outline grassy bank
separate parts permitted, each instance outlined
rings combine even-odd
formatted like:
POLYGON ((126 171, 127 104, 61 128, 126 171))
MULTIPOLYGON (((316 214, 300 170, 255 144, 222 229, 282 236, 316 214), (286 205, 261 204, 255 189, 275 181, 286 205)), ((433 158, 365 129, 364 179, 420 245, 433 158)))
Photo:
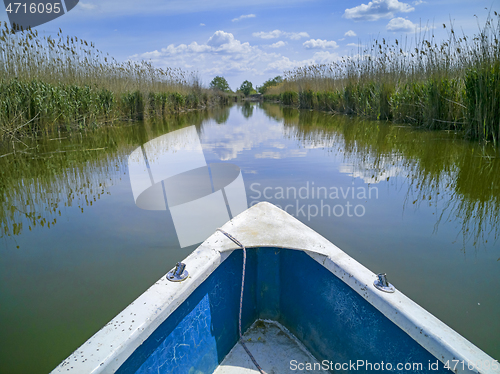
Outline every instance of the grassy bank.
POLYGON ((412 42, 395 40, 393 44, 385 40, 375 40, 373 44, 358 51, 357 57, 348 58, 329 64, 302 67, 285 73, 284 83, 270 88, 265 96, 265 100, 278 101, 284 104, 306 109, 314 109, 366 116, 373 119, 397 121, 431 129, 458 130, 470 138, 491 141, 498 145, 500 137, 500 18, 496 12, 489 18, 475 37, 457 36, 453 27, 442 26, 448 31, 449 39, 437 45, 432 35, 428 38, 424 31, 412 42))
POLYGON ((177 69, 159 69, 146 62, 118 62, 97 49, 93 43, 74 37, 64 36, 61 30, 57 35, 57 39, 39 35, 37 31, 29 30, 13 32, 6 23, 0 34, 0 137, 9 139, 62 127, 67 128, 75 127, 80 128, 110 122, 117 119, 142 119, 146 117, 161 116, 173 111, 201 108, 227 102, 227 97, 202 88, 196 76, 177 69))

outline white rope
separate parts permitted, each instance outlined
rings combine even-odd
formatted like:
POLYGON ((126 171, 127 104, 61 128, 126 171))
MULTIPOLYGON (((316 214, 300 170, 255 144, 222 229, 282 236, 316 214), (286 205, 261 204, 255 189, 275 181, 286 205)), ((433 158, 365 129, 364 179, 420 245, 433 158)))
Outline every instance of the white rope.
POLYGON ((242 318, 242 307, 244 288, 244 284, 246 264, 246 249, 244 245, 243 245, 236 239, 228 233, 219 228, 218 230, 240 247, 242 248, 243 252, 243 264, 241 288, 240 299, 239 314, 239 318, 238 322, 240 343, 243 347, 261 374, 266 374, 265 372, 259 365, 247 347, 243 340, 241 324, 242 318))

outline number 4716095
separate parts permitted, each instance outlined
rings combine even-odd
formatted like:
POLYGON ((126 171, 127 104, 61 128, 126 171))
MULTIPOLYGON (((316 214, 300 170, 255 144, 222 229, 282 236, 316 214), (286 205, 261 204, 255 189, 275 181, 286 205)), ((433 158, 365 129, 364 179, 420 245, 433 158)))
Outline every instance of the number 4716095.
POLYGON ((13 12, 17 14, 18 12, 22 12, 26 14, 29 13, 56 13, 56 14, 61 12, 60 3, 30 3, 29 6, 25 3, 8 3, 6 10, 9 14, 13 12))

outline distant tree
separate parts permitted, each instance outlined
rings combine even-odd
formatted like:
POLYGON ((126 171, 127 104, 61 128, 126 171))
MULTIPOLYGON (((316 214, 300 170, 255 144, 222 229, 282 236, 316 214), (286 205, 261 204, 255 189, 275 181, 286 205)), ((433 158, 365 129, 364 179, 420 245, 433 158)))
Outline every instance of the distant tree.
POLYGON ((245 80, 241 85, 239 89, 242 93, 246 96, 250 95, 253 90, 253 88, 252 83, 247 80, 245 80))
POLYGON ((220 76, 216 76, 210 83, 210 88, 215 90, 219 90, 225 92, 229 92, 231 91, 227 81, 224 77, 220 76))
POLYGON ((267 81, 263 83, 263 85, 258 87, 257 90, 259 93, 264 94, 265 94, 268 89, 272 86, 279 85, 277 84, 282 83, 283 80, 281 76, 276 76, 275 78, 267 80, 267 81))

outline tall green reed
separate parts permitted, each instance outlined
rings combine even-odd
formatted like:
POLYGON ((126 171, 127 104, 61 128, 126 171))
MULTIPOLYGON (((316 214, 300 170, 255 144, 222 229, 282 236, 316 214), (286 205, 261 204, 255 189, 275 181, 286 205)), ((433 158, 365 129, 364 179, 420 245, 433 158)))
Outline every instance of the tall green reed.
POLYGON ((137 62, 131 61, 119 62, 96 48, 93 43, 80 38, 64 35, 60 28, 56 37, 42 36, 35 30, 19 30, 15 32, 6 23, 0 33, 0 137, 7 135, 14 136, 46 130, 56 127, 82 127, 119 119, 141 119, 145 117, 163 115, 168 112, 201 107, 216 103, 227 101, 227 98, 217 95, 202 87, 199 79, 195 74, 172 68, 155 68, 150 62, 144 61, 137 62))
POLYGON ((283 83, 268 89, 269 99, 279 98, 283 104, 304 108, 309 108, 360 115, 375 119, 392 120, 432 129, 461 130, 469 137, 497 143, 500 139, 500 16, 494 12, 488 14, 486 22, 473 37, 466 36, 458 37, 453 26, 442 25, 448 31, 448 39, 438 44, 430 28, 420 28, 420 32, 416 34, 414 42, 396 40, 392 43, 385 40, 374 40, 372 44, 358 50, 355 56, 343 58, 336 62, 301 67, 285 72, 283 83), (290 100, 294 93, 298 96, 296 101, 290 100))

